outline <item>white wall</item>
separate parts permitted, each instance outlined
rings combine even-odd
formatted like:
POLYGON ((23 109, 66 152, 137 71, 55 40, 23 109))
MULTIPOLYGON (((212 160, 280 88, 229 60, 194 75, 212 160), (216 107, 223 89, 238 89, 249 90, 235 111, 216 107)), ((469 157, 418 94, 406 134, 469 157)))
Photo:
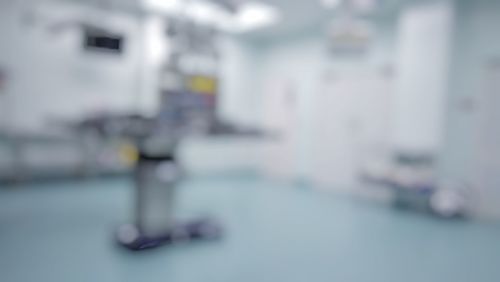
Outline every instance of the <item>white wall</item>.
MULTIPOLYGON (((158 15, 141 15, 128 12, 100 10, 71 3, 54 3, 31 1, 16 1, 11 4, 0 3, 0 36, 2 40, 0 47, 0 67, 8 71, 9 79, 7 87, 0 98, 0 126, 13 127, 18 130, 46 130, 47 123, 54 119, 64 120, 79 118, 99 111, 126 112, 133 111, 153 116, 158 106, 159 71, 169 47, 165 37, 166 22, 158 15), (87 52, 83 50, 82 41, 83 37, 77 22, 91 23, 124 35, 124 54, 117 55, 87 52), (74 23, 54 33, 55 23, 74 23)), ((219 70, 221 76, 219 114, 228 121, 245 125, 259 125, 261 120, 260 95, 255 85, 256 77, 257 50, 237 39, 222 36, 221 47, 222 62, 219 70)), ((207 141, 187 140, 181 153, 192 170, 198 173, 218 172, 225 170, 256 169, 258 141, 236 139, 207 141)))
POLYGON ((412 1, 401 17, 399 35, 399 75, 395 139, 397 147, 423 151, 437 152, 440 162, 440 177, 445 180, 467 185, 470 189, 469 198, 472 210, 479 217, 500 219, 500 214, 500 173, 500 152, 496 140, 500 140, 500 127, 497 122, 500 97, 498 81, 500 74, 500 41, 497 35, 500 24, 500 2, 485 0, 472 1, 464 0, 437 0, 435 1, 412 1))
MULTIPOLYGON (((362 101, 374 101, 369 98, 379 94, 370 95, 376 92, 383 95, 392 93, 391 87, 386 85, 378 87, 380 81, 385 79, 384 70, 389 69, 393 61, 395 26, 391 18, 377 23, 375 28, 377 35, 367 54, 360 57, 344 57, 328 54, 326 34, 318 31, 276 42, 262 51, 261 63, 257 68, 260 78, 259 87, 261 88, 264 113, 262 117, 264 126, 280 133, 280 138, 273 144, 268 145, 263 154, 263 170, 266 175, 290 181, 312 181, 319 185, 336 189, 353 188, 358 169, 355 154, 361 148, 355 146, 346 148, 345 144, 351 144, 351 140, 339 141, 350 137, 344 129, 351 126, 351 117, 363 120, 364 113, 371 112, 388 122, 390 117, 385 117, 387 110, 380 112, 381 108, 372 103, 360 103, 355 98, 347 110, 339 104, 353 96, 359 96, 362 101), (334 88, 342 81, 350 83, 348 89, 334 88)), ((378 97, 385 102, 387 97, 378 97)), ((369 132, 370 123, 365 126, 369 132)), ((366 135, 360 139, 368 139, 366 135)))
POLYGON ((444 129, 444 113, 448 82, 450 43, 453 24, 453 7, 451 1, 443 0, 436 1, 413 1, 403 10, 398 25, 398 40, 397 45, 398 55, 396 67, 398 77, 395 104, 395 115, 394 146, 399 149, 420 152, 438 153, 441 147, 444 129))
POLYGON ((283 42, 271 47, 262 54, 262 63, 259 67, 260 81, 258 87, 261 96, 264 112, 261 118, 264 127, 279 134, 279 141, 271 145, 264 154, 265 170, 276 177, 297 180, 308 177, 310 166, 311 118, 313 109, 311 104, 314 98, 316 84, 321 72, 325 47, 323 40, 319 35, 300 39, 294 42, 283 42))
MULTIPOLYGON (((0 65, 9 71, 10 80, 8 88, 0 103, 10 110, 8 114, 16 127, 35 128, 42 126, 52 117, 61 119, 72 118, 98 111, 136 111, 149 115, 154 114, 157 108, 159 69, 165 55, 168 51, 168 43, 164 39, 166 24, 159 16, 151 15, 145 16, 117 11, 106 11, 75 4, 47 3, 36 5, 37 1, 11 4, 2 4, 0 22, 0 33, 3 40, 0 46, 0 65), (101 54, 84 51, 81 42, 83 37, 79 28, 75 25, 60 30, 56 33, 50 31, 54 23, 67 22, 69 18, 73 21, 82 21, 104 27, 124 35, 125 39, 125 49, 122 55, 101 54)), ((222 60, 220 68, 221 82, 220 86, 221 94, 219 109, 221 117, 240 124, 254 125, 259 123, 260 116, 259 95, 255 89, 257 56, 256 48, 228 36, 222 36, 221 47, 222 60)), ((2 111, 2 115, 6 115, 6 111, 2 111)))
POLYGON ((475 1, 456 0, 456 25, 453 40, 453 46, 450 88, 447 106, 445 143, 442 167, 442 172, 446 177, 470 186, 473 192, 474 207, 479 216, 500 218, 500 185, 500 166, 498 162, 500 155, 498 144, 492 146, 491 142, 500 138, 500 128, 494 114, 500 109, 498 102, 498 71, 497 66, 500 59, 500 40, 498 36, 500 1, 479 0, 475 1))
POLYGON ((137 23, 128 15, 116 13, 102 13, 76 6, 38 6, 34 4, 18 5, 2 10, 2 37, 5 42, 1 45, 0 55, 8 68, 9 81, 8 96, 11 119, 16 127, 31 128, 41 127, 49 118, 70 118, 90 111, 107 110, 123 110, 134 108, 137 103, 136 54, 137 44, 132 40, 139 31, 137 23), (94 54, 84 51, 81 42, 83 37, 79 28, 74 24, 57 30, 55 24, 69 19, 85 21, 102 25, 114 31, 123 33, 129 39, 125 44, 125 53, 121 56, 94 54), (31 10, 39 11, 34 14, 31 10))
POLYGON ((258 79, 258 71, 257 67, 259 62, 258 49, 253 46, 242 41, 228 36, 223 36, 220 43, 221 53, 221 63, 219 68, 220 82, 220 97, 218 106, 218 110, 221 118, 225 119, 238 124, 255 126, 260 124, 261 106, 260 102, 261 98, 259 91, 256 87, 258 79))

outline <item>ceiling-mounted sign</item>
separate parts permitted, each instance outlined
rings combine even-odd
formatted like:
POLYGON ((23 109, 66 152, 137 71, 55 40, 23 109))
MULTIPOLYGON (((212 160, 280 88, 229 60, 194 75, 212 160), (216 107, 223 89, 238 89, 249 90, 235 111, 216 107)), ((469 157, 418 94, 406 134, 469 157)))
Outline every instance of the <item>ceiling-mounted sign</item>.
POLYGON ((369 22, 351 17, 346 17, 332 22, 329 26, 327 32, 328 47, 330 52, 337 54, 359 54, 366 53, 371 46, 374 37, 373 26, 369 22))

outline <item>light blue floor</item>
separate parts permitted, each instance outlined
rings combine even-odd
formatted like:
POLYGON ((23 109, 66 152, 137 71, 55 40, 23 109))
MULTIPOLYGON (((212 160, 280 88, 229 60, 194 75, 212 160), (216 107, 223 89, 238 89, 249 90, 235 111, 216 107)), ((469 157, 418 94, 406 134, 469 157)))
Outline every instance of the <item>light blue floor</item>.
POLYGON ((230 282, 327 281, 351 282, 366 281, 397 282, 452 281, 477 282, 500 282, 500 227, 476 223, 448 222, 406 212, 397 212, 385 207, 271 183, 247 177, 243 178, 212 178, 187 181, 182 190, 180 208, 183 217, 207 213, 217 217, 225 224, 226 236, 220 241, 166 248, 140 253, 130 253, 113 244, 112 230, 130 216, 131 186, 126 180, 120 179, 75 183, 43 184, 23 189, 0 190, 0 282, 30 281, 65 282, 90 281, 94 282, 161 281, 165 282, 198 281, 230 282))

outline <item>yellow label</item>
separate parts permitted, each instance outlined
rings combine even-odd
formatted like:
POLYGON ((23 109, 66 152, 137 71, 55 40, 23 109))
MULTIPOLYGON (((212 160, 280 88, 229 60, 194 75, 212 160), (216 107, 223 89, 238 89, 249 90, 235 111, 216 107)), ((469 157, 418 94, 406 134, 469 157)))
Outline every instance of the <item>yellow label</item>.
POLYGON ((124 162, 126 164, 131 166, 138 162, 139 156, 139 154, 137 149, 133 144, 129 143, 123 143, 122 145, 121 143, 119 150, 121 158, 124 162))
POLYGON ((215 95, 217 88, 217 82, 214 78, 210 77, 198 76, 194 76, 189 79, 188 83, 188 87, 191 91, 204 94, 211 95, 215 95))

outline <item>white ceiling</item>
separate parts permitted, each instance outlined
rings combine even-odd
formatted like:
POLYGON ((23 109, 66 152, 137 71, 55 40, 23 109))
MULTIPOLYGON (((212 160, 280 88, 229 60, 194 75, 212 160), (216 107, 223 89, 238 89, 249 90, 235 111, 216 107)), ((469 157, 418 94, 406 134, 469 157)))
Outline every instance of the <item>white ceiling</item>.
MULTIPOLYGON (((337 16, 339 12, 339 9, 328 10, 323 7, 320 0, 261 0, 279 8, 282 13, 282 18, 278 23, 271 27, 252 32, 246 36, 258 39, 268 39, 273 37, 292 34, 296 32, 305 32, 319 26, 337 16)), ((378 4, 375 10, 363 15, 366 17, 387 17, 395 15, 404 1, 402 0, 378 0, 378 4)))
MULTIPOLYGON (((279 22, 270 27, 249 32, 240 36, 248 39, 265 40, 288 35, 298 32, 303 32, 309 29, 319 26, 328 20, 333 18, 338 13, 338 9, 328 10, 322 7, 320 0, 237 0, 241 2, 248 1, 256 1, 268 3, 278 8, 281 14, 281 18, 279 22)), ((141 8, 141 0, 56 0, 59 1, 65 1, 78 2, 100 7, 133 11, 139 11, 141 8)), ((403 0, 374 0, 378 2, 377 8, 366 16, 377 17, 383 17, 396 14, 403 0)), ((345 1, 353 1, 351 0, 342 0, 345 1)))

